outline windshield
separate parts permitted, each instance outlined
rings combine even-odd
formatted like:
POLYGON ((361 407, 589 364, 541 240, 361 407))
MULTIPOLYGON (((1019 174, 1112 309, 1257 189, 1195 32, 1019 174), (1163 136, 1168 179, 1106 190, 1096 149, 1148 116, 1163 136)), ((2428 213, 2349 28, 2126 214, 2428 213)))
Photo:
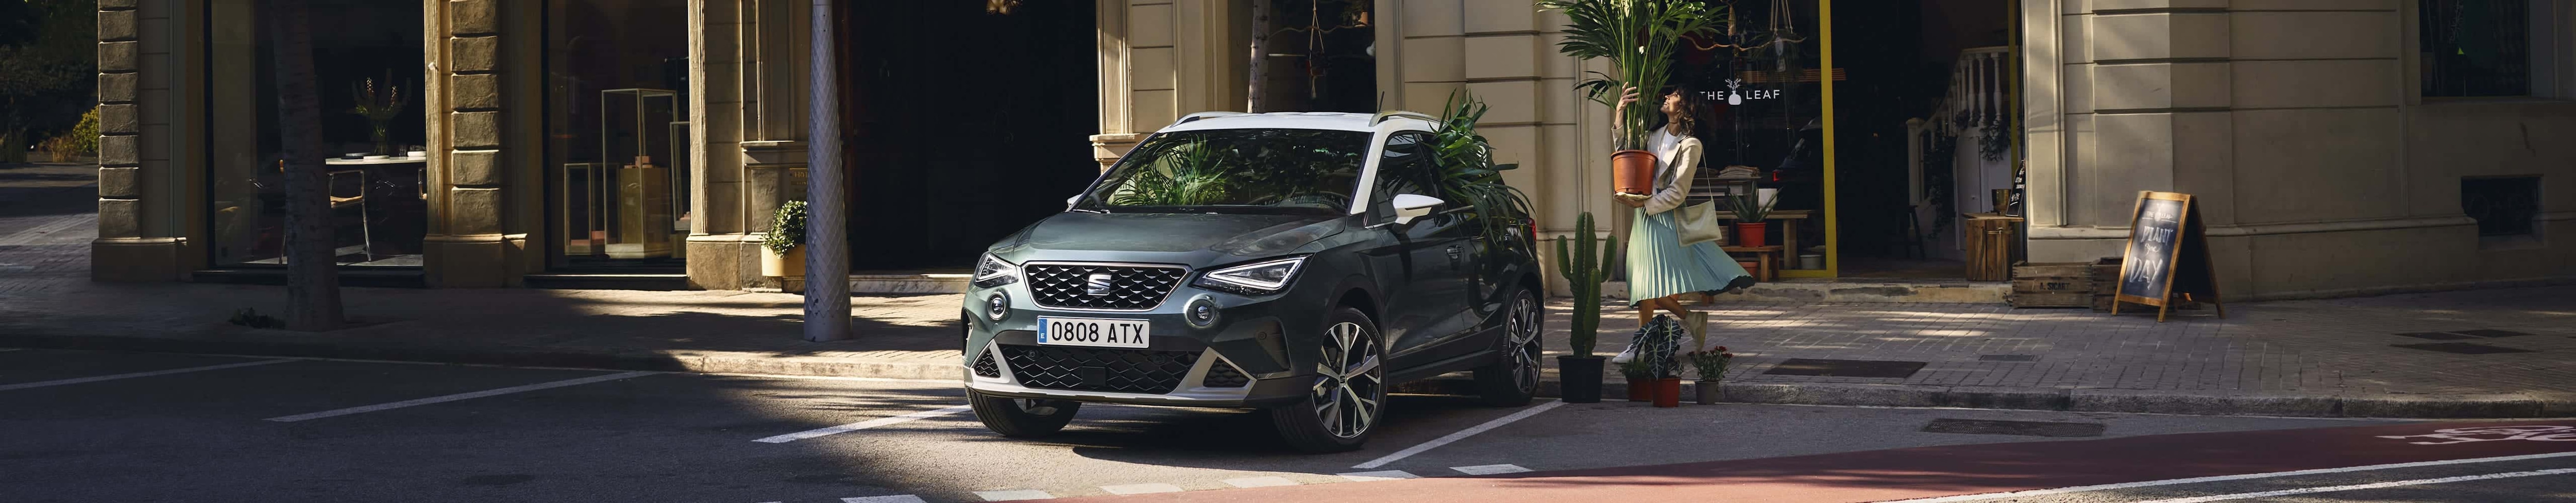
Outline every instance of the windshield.
POLYGON ((1348 209, 1360 178, 1369 132, 1295 129, 1237 129, 1161 133, 1130 151, 1074 208, 1080 210, 1115 212, 1220 212, 1340 214, 1348 209))

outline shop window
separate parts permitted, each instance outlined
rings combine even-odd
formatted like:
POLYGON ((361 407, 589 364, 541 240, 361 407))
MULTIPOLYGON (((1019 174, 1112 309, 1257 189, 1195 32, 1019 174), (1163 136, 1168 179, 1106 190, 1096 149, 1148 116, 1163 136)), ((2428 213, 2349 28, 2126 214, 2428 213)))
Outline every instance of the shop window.
MULTIPOLYGON (((424 171, 425 118, 419 93, 423 72, 423 16, 418 4, 360 0, 311 0, 304 2, 311 36, 314 77, 322 112, 319 126, 326 151, 331 203, 328 219, 334 235, 335 262, 351 266, 418 266, 427 219, 424 171)), ((273 3, 250 0, 209 0, 206 4, 206 44, 208 212, 209 251, 216 267, 283 265, 284 199, 277 79, 268 23, 273 3)))
POLYGON ((2554 84, 2552 68, 2559 59, 2552 34, 2558 29, 2551 21, 2562 14, 2557 0, 2422 0, 2418 3, 2420 67, 2423 95, 2429 97, 2482 97, 2547 95, 2554 84))
POLYGON ((546 3, 546 158, 550 227, 567 267, 603 260, 640 261, 674 268, 685 255, 684 240, 691 230, 688 102, 687 59, 688 2, 681 0, 554 0, 546 3))
POLYGON ((2539 231, 2538 216, 2541 212, 2540 177, 2534 176, 2464 178, 2461 183, 2461 200, 2464 213, 2477 222, 2478 232, 2483 244, 2509 244, 2538 238, 2539 231))

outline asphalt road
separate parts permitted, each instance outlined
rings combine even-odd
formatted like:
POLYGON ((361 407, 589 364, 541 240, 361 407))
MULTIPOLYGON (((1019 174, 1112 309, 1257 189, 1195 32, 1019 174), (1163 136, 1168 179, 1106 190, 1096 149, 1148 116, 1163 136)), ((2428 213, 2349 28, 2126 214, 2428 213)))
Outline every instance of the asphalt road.
MULTIPOLYGON (((1919 459, 1934 466, 1894 482, 1918 495, 1949 495, 2101 483, 2073 475, 2052 486, 2051 470, 2118 465, 2127 454, 2094 455, 2090 442, 2111 442, 2101 452, 2194 445, 2280 438, 2301 442, 2319 428, 2425 428, 2405 422, 2004 411, 1727 405, 1657 409, 1626 401, 1489 409, 1462 397, 1399 396, 1370 448, 1352 453, 1303 456, 1280 445, 1263 415, 1249 411, 1091 405, 1063 435, 1039 441, 1007 440, 984 431, 952 382, 740 376, 0 348, 0 502, 168 501, 935 502, 1030 497, 1072 498, 1180 491, 1121 500, 1309 501, 1303 490, 1329 490, 1350 501, 1410 501, 1405 484, 1476 483, 1457 496, 1515 489, 1488 480, 1543 480, 1564 488, 1694 491, 1722 501, 1768 501, 1795 493, 1816 501, 1864 501, 1889 492, 1836 492, 1839 488, 1886 489, 1868 460, 1919 459), (1805 488, 1766 493, 1740 479, 1710 486, 1686 477, 1642 481, 1625 475, 1706 466, 1774 465, 1856 467, 1830 476, 1728 468, 1735 476, 1797 481, 1805 488), (1937 469, 1939 461, 2009 451, 2030 475, 2006 485, 1937 469)), ((1987 498, 1992 501, 2127 502, 2576 467, 2576 456, 1987 498)), ((2576 491, 2576 474, 2546 474, 2302 494, 2260 501, 2563 501, 2576 491)), ((2200 468, 2232 474, 2267 471, 2247 464, 2200 468)), ((2576 452, 2576 441, 2552 446, 2576 452)))

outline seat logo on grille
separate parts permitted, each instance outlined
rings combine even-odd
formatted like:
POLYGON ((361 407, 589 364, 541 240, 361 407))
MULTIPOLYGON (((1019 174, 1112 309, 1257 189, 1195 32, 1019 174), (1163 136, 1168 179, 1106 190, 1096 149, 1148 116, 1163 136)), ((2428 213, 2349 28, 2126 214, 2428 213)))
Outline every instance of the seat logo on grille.
POLYGON ((1111 293, 1113 276, 1108 273, 1092 273, 1086 277, 1086 295, 1103 296, 1111 293))

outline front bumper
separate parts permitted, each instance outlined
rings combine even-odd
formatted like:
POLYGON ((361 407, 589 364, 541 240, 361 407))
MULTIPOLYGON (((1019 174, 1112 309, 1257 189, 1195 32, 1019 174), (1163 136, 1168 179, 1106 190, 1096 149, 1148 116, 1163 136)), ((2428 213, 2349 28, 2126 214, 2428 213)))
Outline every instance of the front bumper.
POLYGON ((1152 309, 1129 311, 1048 308, 1033 303, 1024 283, 969 290, 965 301, 966 345, 960 368, 967 389, 998 396, 1131 404, 1235 408, 1260 407, 1303 400, 1315 376, 1292 371, 1285 344, 1289 330, 1308 329, 1295 321, 1316 317, 1279 314, 1275 306, 1294 306, 1287 295, 1252 297, 1195 288, 1183 283, 1152 309), (1146 348, 1107 348, 1035 344, 1040 317, 1142 320, 1151 324, 1146 348), (1217 320, 1201 328, 1183 318, 1184 306, 1202 296, 1217 306, 1217 320), (1008 314, 997 320, 988 316, 987 301, 995 292, 1007 296, 1008 314))

